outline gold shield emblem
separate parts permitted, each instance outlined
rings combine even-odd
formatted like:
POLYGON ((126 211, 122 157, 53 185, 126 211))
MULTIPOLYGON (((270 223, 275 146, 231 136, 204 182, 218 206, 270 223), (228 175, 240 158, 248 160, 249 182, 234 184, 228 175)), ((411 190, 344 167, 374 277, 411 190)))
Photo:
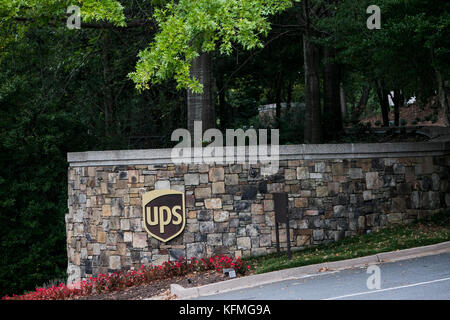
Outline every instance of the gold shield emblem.
POLYGON ((185 214, 185 197, 183 192, 172 190, 155 190, 143 194, 143 215, 144 227, 149 234, 160 241, 166 242, 181 234, 184 229, 186 221, 185 214))

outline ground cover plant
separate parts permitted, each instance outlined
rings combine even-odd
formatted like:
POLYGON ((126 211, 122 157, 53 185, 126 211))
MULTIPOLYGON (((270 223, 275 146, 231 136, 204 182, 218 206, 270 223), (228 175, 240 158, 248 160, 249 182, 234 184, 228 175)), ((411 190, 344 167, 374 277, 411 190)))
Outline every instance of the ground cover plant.
POLYGON ((195 259, 197 258, 187 259, 183 257, 177 261, 169 261, 157 266, 144 266, 143 264, 139 270, 131 270, 107 274, 100 274, 96 277, 91 277, 74 284, 68 284, 62 283, 46 288, 39 288, 21 295, 4 296, 1 300, 60 300, 73 299, 77 297, 97 294, 114 292, 128 288, 143 285, 150 285, 155 281, 180 276, 186 275, 193 272, 204 272, 210 270, 215 270, 220 273, 227 268, 231 268, 235 270, 238 275, 244 275, 250 270, 250 266, 242 259, 231 256, 220 255, 208 258, 195 259))

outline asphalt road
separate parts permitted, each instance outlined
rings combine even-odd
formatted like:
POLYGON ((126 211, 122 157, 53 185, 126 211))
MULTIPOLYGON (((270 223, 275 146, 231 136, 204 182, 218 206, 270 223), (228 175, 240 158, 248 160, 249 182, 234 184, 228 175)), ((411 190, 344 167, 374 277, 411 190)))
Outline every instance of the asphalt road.
POLYGON ((368 278, 376 274, 367 273, 367 268, 358 268, 339 271, 330 271, 304 277, 277 282, 256 287, 232 291, 214 295, 200 297, 199 300, 302 300, 318 300, 322 299, 339 300, 349 300, 353 299, 372 300, 450 300, 450 253, 436 255, 397 262, 379 264, 380 287, 368 289, 367 282, 368 278))

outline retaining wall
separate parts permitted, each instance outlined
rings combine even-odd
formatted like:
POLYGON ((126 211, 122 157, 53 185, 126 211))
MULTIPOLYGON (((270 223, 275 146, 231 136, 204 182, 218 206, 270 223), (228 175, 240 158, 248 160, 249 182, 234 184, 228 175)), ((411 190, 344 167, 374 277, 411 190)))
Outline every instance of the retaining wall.
MULTIPOLYGON (((335 241, 347 236, 362 234, 393 224, 408 223, 450 206, 450 142, 426 142, 420 143, 311 145, 280 146, 280 168, 275 175, 264 177, 260 175, 260 164, 209 165, 205 164, 175 165, 170 162, 171 149, 86 152, 68 154, 68 212, 66 219, 69 282, 102 273, 139 267, 143 264, 157 264, 183 256, 194 257, 227 254, 238 256, 259 255, 275 251, 274 204, 272 198, 272 192, 287 192, 289 196, 291 245, 294 249, 335 241), (143 227, 142 208, 142 194, 155 189, 171 189, 185 192, 187 222, 184 232, 174 239, 164 243, 150 236, 143 227)), ((283 224, 280 230, 281 247, 286 248, 286 234, 283 224)))

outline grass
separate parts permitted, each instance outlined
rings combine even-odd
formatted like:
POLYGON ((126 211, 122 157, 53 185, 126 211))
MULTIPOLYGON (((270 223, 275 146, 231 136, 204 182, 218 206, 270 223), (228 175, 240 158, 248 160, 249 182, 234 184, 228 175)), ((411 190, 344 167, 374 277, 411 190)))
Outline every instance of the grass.
POLYGON ((250 265, 254 273, 259 274, 284 269, 326 262, 330 262, 354 258, 392 251, 434 244, 447 241, 450 241, 450 210, 446 210, 435 215, 428 220, 424 221, 420 221, 404 226, 385 228, 378 231, 365 235, 346 238, 329 245, 322 245, 292 252, 292 260, 288 260, 286 252, 282 252, 280 258, 277 257, 276 253, 263 256, 245 258, 246 262, 250 265))

